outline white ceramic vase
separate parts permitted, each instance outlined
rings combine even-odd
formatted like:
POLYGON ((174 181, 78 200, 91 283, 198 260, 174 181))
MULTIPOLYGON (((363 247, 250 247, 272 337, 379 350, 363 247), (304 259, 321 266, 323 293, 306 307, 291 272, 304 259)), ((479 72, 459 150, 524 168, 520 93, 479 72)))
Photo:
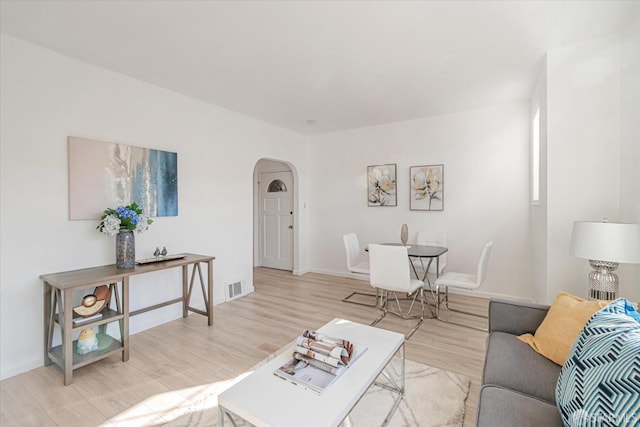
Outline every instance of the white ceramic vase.
POLYGON ((408 228, 407 224, 403 224, 401 228, 401 234, 400 239, 403 246, 406 246, 408 241, 408 228))

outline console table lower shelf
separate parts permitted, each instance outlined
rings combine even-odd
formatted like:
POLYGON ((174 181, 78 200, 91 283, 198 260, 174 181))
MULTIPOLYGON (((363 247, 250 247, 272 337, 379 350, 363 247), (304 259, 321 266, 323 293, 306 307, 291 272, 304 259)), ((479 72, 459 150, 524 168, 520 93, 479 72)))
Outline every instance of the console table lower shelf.
POLYGON ((187 253, 176 256, 172 259, 150 264, 137 265, 129 269, 119 269, 112 265, 41 275, 44 287, 44 365, 55 363, 64 371, 64 385, 72 384, 73 370, 105 358, 113 354, 121 353, 123 362, 129 360, 129 320, 131 316, 176 303, 182 303, 183 317, 187 317, 190 311, 207 317, 209 326, 213 326, 213 263, 214 257, 187 253), (182 297, 131 312, 129 310, 129 277, 178 267, 182 268, 182 297), (102 316, 94 320, 74 324, 73 313, 73 293, 81 291, 88 292, 90 289, 102 285, 109 285, 110 297, 106 308, 102 310, 102 316), (74 334, 86 328, 98 327, 98 349, 86 354, 78 354, 76 350, 77 340, 73 339, 74 334), (202 292, 205 309, 202 310, 191 306, 191 298, 197 276, 202 292), (107 334, 107 324, 118 322, 119 338, 107 334), (53 339, 58 328, 61 344, 53 347, 53 339), (203 274, 202 263, 207 265, 207 275, 206 286, 203 274))
MULTIPOLYGON (((72 358, 72 369, 76 369, 107 357, 115 353, 121 353, 123 349, 122 341, 105 333, 100 333, 96 334, 99 343, 107 341, 110 343, 105 347, 99 349, 87 354, 79 354, 74 351, 72 358)), ((48 356, 53 359, 56 364, 62 367, 64 366, 64 361, 63 346, 59 345, 51 349, 48 356)), ((76 349, 77 340, 74 340, 72 347, 76 349)))

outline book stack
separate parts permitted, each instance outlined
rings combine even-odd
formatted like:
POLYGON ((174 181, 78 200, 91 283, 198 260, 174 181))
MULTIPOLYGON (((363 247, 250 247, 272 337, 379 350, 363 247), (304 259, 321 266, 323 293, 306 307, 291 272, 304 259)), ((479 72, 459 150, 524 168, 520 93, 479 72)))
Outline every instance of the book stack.
POLYGON ((346 339, 334 338, 314 331, 306 330, 296 340, 292 358, 273 373, 279 377, 316 392, 321 393, 339 377, 367 348, 355 345, 346 339))
POLYGON ((77 316, 79 317, 73 317, 72 322, 74 326, 86 323, 92 321, 96 320, 101 319, 103 315, 101 311, 92 315, 85 317, 77 316))

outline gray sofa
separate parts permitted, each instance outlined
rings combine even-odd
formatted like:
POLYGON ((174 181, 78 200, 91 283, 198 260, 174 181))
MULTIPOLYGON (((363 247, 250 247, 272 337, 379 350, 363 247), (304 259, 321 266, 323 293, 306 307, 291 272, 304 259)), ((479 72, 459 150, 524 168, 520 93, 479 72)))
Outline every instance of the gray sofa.
POLYGON ((518 334, 530 333, 534 334, 546 315, 550 306, 492 299, 489 308, 489 336, 487 340, 487 351, 477 414, 476 425, 482 427, 516 426, 521 427, 527 426, 544 427, 562 426, 562 421, 555 403, 555 387, 561 370, 560 366, 540 355, 525 343, 517 339, 518 334))

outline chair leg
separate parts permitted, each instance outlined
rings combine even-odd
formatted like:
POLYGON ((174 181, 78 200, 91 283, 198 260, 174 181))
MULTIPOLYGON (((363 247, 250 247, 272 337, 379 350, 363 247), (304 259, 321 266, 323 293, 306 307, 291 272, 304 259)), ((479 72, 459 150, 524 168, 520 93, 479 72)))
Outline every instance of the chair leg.
POLYGON ((371 326, 375 326, 389 313, 393 314, 403 319, 409 320, 410 319, 419 319, 416 325, 404 336, 407 340, 419 329, 423 322, 424 318, 425 303, 424 298, 424 291, 421 287, 415 294, 413 298, 410 306, 406 313, 402 313, 397 293, 394 292, 394 298, 399 311, 397 312, 388 309, 389 300, 388 291, 383 291, 380 297, 380 309, 382 310, 382 314, 369 325, 371 326), (410 315, 419 293, 420 298, 421 310, 420 316, 412 316, 410 315))
POLYGON ((425 306, 424 297, 424 290, 421 288, 419 291, 420 294, 421 312, 420 318, 418 322, 410 331, 405 337, 406 340, 410 339, 413 334, 420 328, 424 320, 424 310, 425 306))
MULTIPOLYGON (((432 288, 426 288, 427 292, 431 294, 434 301, 433 303, 429 301, 429 299, 425 297, 425 305, 427 309, 428 307, 430 314, 430 318, 436 318, 436 316, 432 308, 432 305, 435 309, 435 296, 434 292, 432 288)), ((396 296, 398 300, 409 301, 407 300, 412 300, 411 295, 413 295, 408 293, 404 295, 406 296, 401 297, 397 297, 397 294, 396 296)))
POLYGON ((376 294, 355 291, 350 294, 344 298, 343 297, 342 302, 345 302, 353 304, 361 305, 365 306, 374 307, 378 306, 379 302, 379 292, 376 292, 376 294), (356 301, 350 301, 349 299, 355 295, 358 295, 375 297, 375 301, 373 304, 369 303, 365 303, 356 301))
POLYGON ((388 299, 387 295, 387 291, 381 291, 383 292, 378 291, 379 297, 379 308, 382 312, 382 314, 370 324, 370 326, 374 326, 378 323, 385 317, 388 312, 387 303, 388 299))
MULTIPOLYGON (((413 294, 413 298, 411 298, 411 302, 409 307, 406 312, 403 313, 400 303, 400 299, 395 291, 393 293, 393 297, 398 311, 388 310, 388 312, 406 320, 411 319, 415 319, 420 318, 417 316, 412 316, 411 313, 415 304, 415 302, 419 294, 423 303, 423 290, 419 289, 413 294)), ((424 318, 424 314, 422 313, 420 317, 424 318)), ((387 298, 387 306, 388 304, 388 296, 387 298)), ((422 311, 424 311, 424 307, 422 307, 422 311)))
POLYGON ((449 311, 472 316, 484 319, 488 319, 488 316, 480 315, 470 312, 461 310, 453 309, 449 307, 449 303, 448 286, 445 286, 445 290, 443 298, 440 298, 440 286, 436 286, 436 293, 437 297, 436 304, 436 317, 439 321, 469 328, 484 331, 488 331, 488 328, 479 327, 468 325, 463 324, 446 320, 440 317, 440 310, 442 302, 444 302, 447 309, 449 311))

